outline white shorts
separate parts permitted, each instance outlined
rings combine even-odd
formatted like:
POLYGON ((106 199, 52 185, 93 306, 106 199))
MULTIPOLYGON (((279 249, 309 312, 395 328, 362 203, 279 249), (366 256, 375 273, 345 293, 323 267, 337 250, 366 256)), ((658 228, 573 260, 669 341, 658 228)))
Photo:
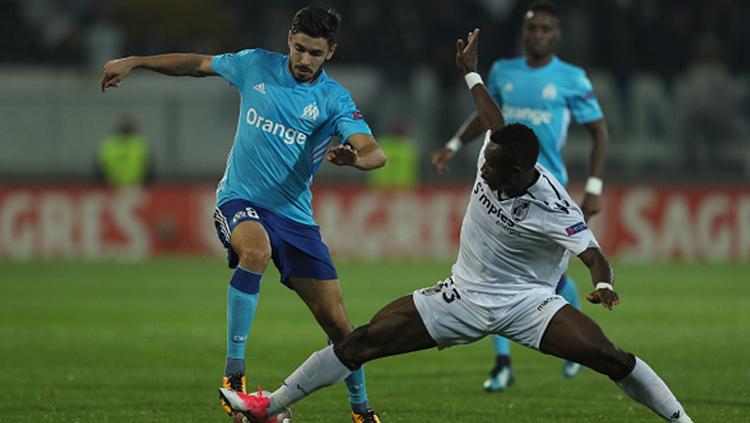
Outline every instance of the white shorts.
POLYGON ((563 297, 556 295, 553 288, 533 287, 512 296, 487 294, 462 289, 454 285, 452 277, 432 287, 417 290, 412 294, 415 305, 430 335, 441 349, 455 345, 472 343, 489 334, 501 335, 521 344, 538 350, 544 333, 552 318, 567 302, 563 297))

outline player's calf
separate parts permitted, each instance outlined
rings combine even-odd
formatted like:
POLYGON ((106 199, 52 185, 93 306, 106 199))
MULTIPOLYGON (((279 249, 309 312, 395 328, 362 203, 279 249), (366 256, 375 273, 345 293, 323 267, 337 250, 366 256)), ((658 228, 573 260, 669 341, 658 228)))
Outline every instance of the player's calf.
POLYGON ((633 354, 624 351, 608 341, 598 345, 594 348, 595 353, 590 355, 581 361, 573 360, 607 376, 616 381, 630 374, 635 364, 635 358, 633 354))
MULTIPOLYGON (((352 332, 353 328, 350 322, 344 313, 340 313, 333 310, 329 307, 319 306, 311 306, 310 308, 317 321, 328 337, 331 342, 335 344, 339 342, 352 332)), ((339 305, 334 308, 338 310, 343 310, 343 305, 339 305)))

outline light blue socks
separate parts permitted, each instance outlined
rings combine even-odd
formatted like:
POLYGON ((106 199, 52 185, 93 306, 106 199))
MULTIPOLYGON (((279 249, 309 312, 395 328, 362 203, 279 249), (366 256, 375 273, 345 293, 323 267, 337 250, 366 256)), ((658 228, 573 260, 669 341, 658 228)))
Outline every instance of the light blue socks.
POLYGON ((237 266, 231 279, 227 297, 227 363, 225 369, 225 376, 239 372, 244 372, 244 362, 247 339, 252 324, 256 309, 259 294, 260 280, 263 275, 237 266))

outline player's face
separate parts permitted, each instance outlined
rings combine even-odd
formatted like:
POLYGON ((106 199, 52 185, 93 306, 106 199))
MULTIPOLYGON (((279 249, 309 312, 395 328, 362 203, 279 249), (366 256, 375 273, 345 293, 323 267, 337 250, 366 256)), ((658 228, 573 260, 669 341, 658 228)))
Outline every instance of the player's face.
POLYGON ((290 32, 288 36, 288 42, 290 51, 289 56, 289 63, 290 69, 295 79, 301 82, 307 82, 313 80, 317 75, 321 69, 324 63, 332 57, 337 44, 329 45, 328 40, 322 37, 314 38, 299 32, 294 34, 290 32))
POLYGON ((480 170, 482 177, 491 189, 497 191, 514 192, 519 184, 521 171, 520 167, 513 164, 507 154, 500 145, 490 141, 485 149, 484 154, 485 162, 480 170))
POLYGON ((549 13, 528 11, 523 26, 522 36, 526 53, 535 58, 543 58, 554 53, 560 40, 561 34, 558 19, 549 13))

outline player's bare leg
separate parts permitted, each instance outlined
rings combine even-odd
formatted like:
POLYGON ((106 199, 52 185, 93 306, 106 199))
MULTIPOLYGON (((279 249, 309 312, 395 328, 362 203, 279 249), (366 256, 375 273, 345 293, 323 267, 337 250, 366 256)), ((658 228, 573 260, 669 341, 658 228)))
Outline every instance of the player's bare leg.
MULTIPOLYGON (((344 307, 341 287, 338 280, 318 280, 294 277, 290 277, 287 282, 297 293, 310 309, 316 320, 334 345, 338 343, 352 332, 353 328, 344 307)), ((359 368, 348 376, 345 380, 352 410, 352 419, 356 422, 374 422, 379 423, 379 417, 369 406, 366 390, 364 368, 359 368)))
POLYGON ((319 280, 294 277, 290 277, 286 283, 298 294, 308 307, 321 327, 329 338, 336 344, 352 331, 352 325, 344 308, 342 290, 338 280, 319 280))
POLYGON ((396 300, 382 309, 374 316, 369 324, 357 328, 336 347, 330 346, 313 354, 285 380, 283 385, 271 395, 267 414, 271 415, 285 409, 318 389, 338 383, 363 364, 368 361, 383 357, 436 347, 435 341, 429 335, 415 306, 411 295, 396 300))
POLYGON ((430 336, 414 303, 413 296, 409 294, 394 301, 383 308, 372 318, 369 324, 359 327, 340 344, 337 351, 341 359, 354 366, 379 358, 432 348, 438 345, 430 336))
MULTIPOLYGON (((227 354, 222 385, 226 388, 246 393, 245 358, 246 341, 253 321, 258 300, 260 279, 267 266, 271 256, 271 248, 268 235, 264 228, 259 222, 247 220, 240 223, 232 230, 230 242, 232 248, 239 259, 239 264, 231 279, 227 297, 227 354)), ((227 413, 231 413, 231 409, 225 401, 221 400, 222 407, 227 413)))
POLYGON ((566 305, 557 312, 547 328, 539 346, 542 352, 579 363, 609 377, 630 397, 650 408, 666 421, 675 422, 689 422, 693 421, 686 415, 682 406, 659 376, 644 362, 632 354, 624 351, 613 344, 594 321, 573 307, 566 305))

